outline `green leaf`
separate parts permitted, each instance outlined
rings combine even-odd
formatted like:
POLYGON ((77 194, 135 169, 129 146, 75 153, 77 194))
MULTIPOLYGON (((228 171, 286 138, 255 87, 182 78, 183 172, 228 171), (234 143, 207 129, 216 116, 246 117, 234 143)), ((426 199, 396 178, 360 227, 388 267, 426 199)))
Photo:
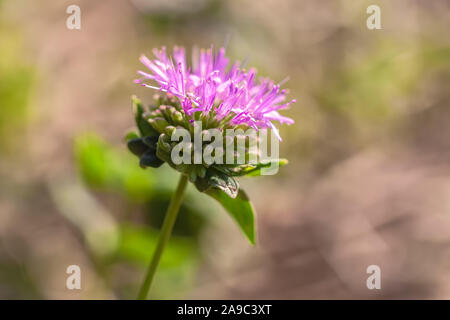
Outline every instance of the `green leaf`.
POLYGON ((213 174, 208 177, 208 181, 211 187, 219 189, 226 193, 229 197, 234 198, 238 195, 239 186, 235 179, 232 177, 225 174, 221 172, 216 172, 218 173, 213 174))
POLYGON ((148 136, 152 136, 159 135, 159 134, 150 124, 144 117, 145 111, 141 101, 136 96, 132 96, 132 99, 133 113, 135 117, 135 121, 140 133, 142 137, 148 136))
POLYGON ((212 197, 220 203, 233 218, 237 223, 245 235, 252 245, 256 244, 255 243, 255 225, 254 208, 245 192, 241 188, 237 195, 234 199, 230 197, 224 192, 220 190, 216 189, 209 189, 206 193, 212 197))
POLYGON ((216 189, 221 190, 229 196, 229 197, 234 198, 238 195, 239 185, 236 180, 232 177, 221 171, 217 170, 213 168, 211 168, 206 171, 204 178, 199 177, 199 178, 195 180, 195 184, 198 190, 202 192, 206 192, 211 189, 216 189))
POLYGON ((129 142, 128 141, 130 140, 140 138, 139 134, 133 130, 129 130, 125 136, 125 141, 129 142))
MULTIPOLYGON (((268 168, 277 163, 279 167, 280 167, 288 163, 288 159, 277 159, 279 160, 274 160, 266 162, 262 162, 257 164, 247 164, 241 165, 233 168, 229 168, 225 169, 229 172, 230 175, 235 176, 260 176, 261 174, 261 170, 264 168, 268 168)), ((216 169, 218 169, 217 166, 216 169)))
POLYGON ((143 142, 141 138, 136 138, 129 140, 127 144, 129 150, 134 154, 140 157, 149 149, 147 145, 143 142))
POLYGON ((142 170, 136 163, 135 155, 130 152, 114 148, 99 136, 91 133, 85 133, 76 137, 75 141, 74 150, 77 166, 82 179, 89 187, 109 192, 118 192, 132 201, 142 202, 147 203, 150 198, 154 196, 156 189, 156 178, 155 173, 150 174, 146 171, 142 170))
POLYGON ((144 168, 148 166, 155 168, 157 168, 161 166, 164 162, 157 157, 156 152, 157 151, 151 150, 150 149, 144 153, 140 158, 140 165, 143 169, 144 168))
POLYGON ((156 136, 145 136, 147 137, 143 137, 142 140, 149 148, 156 151, 158 139, 160 137, 156 136))

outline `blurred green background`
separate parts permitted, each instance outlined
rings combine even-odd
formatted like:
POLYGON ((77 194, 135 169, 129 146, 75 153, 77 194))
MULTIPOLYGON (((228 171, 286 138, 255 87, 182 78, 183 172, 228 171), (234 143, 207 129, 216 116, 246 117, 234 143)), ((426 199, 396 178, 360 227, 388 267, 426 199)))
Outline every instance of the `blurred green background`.
POLYGON ((368 30, 366 8, 374 1, 214 0, 44 1, 0 0, 0 299, 134 299, 155 245, 164 214, 178 174, 169 168, 141 170, 137 159, 128 152, 122 137, 133 124, 130 96, 135 93, 146 103, 151 103, 154 91, 133 84, 141 53, 150 55, 154 47, 226 45, 230 59, 245 61, 258 69, 258 74, 279 81, 291 77, 285 85, 297 102, 283 114, 296 120, 294 125, 281 127, 282 142, 280 156, 290 161, 276 176, 240 179, 256 208, 259 240, 255 248, 249 245, 228 215, 213 201, 189 187, 172 238, 162 260, 151 294, 153 298, 291 299, 400 298, 450 298, 450 36, 450 4, 446 1, 380 1, 382 30, 368 30), (66 290, 66 268, 73 263, 82 267, 82 290, 66 290), (382 290, 366 289, 366 268, 374 263, 382 269, 382 290), (81 7, 81 30, 66 29, 66 8, 73 3, 81 7))

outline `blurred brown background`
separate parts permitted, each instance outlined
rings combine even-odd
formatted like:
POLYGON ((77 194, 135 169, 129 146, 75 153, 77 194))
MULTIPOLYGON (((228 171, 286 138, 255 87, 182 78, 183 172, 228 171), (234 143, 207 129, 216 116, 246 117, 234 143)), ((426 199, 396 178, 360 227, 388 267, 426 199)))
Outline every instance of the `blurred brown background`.
POLYGON ((239 180, 252 198, 258 215, 258 245, 250 247, 234 223, 219 206, 190 187, 172 238, 151 292, 152 298, 305 299, 450 298, 450 36, 450 3, 446 1, 331 1, 215 0, 44 1, 0 0, 0 298, 75 299, 134 299, 158 233, 171 191, 175 188, 177 175, 165 166, 158 170, 143 170, 125 148, 124 134, 133 124, 129 97, 134 93, 150 104, 154 91, 133 84, 141 53, 150 54, 154 47, 179 45, 220 46, 229 39, 227 50, 232 60, 249 58, 249 66, 257 66, 259 73, 279 81, 290 75, 287 86, 298 102, 283 114, 296 120, 295 125, 279 128, 284 139, 279 153, 291 162, 275 176, 239 180), (81 266, 82 290, 66 290, 66 267, 73 264, 81 266), (382 30, 366 29, 366 7, 371 4, 380 5, 382 30), (73 3, 81 7, 81 30, 66 29, 66 8, 73 3), (367 267, 374 264, 381 267, 381 290, 366 289, 367 267))

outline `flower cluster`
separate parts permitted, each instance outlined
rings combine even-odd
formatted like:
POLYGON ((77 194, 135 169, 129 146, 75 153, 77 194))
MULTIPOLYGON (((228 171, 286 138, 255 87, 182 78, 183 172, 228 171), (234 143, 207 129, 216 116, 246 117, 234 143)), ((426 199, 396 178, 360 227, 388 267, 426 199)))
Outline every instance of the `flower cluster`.
POLYGON ((247 70, 240 68, 238 61, 229 67, 229 60, 225 55, 225 48, 220 48, 216 54, 212 48, 205 50, 193 50, 192 59, 192 66, 187 66, 185 48, 174 47, 173 58, 168 56, 165 47, 160 50, 154 49, 155 60, 151 60, 142 54, 140 61, 150 70, 137 72, 143 77, 134 81, 148 87, 153 88, 176 98, 185 114, 191 115, 199 111, 202 117, 207 117, 218 122, 225 120, 230 126, 243 125, 256 129, 263 128, 271 128, 281 141, 277 130, 272 121, 289 124, 294 123, 292 119, 280 115, 278 111, 286 108, 296 100, 285 102, 287 91, 281 89, 279 84, 275 84, 272 80, 265 78, 256 79, 256 69, 247 70))

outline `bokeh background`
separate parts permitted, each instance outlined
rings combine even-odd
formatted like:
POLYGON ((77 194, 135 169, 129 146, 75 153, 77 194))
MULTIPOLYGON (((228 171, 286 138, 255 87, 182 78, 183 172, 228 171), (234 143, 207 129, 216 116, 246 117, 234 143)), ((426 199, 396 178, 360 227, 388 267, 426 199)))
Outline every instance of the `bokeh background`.
POLYGON ((169 198, 176 184, 177 174, 165 166, 157 170, 140 170, 136 159, 125 149, 124 134, 133 124, 130 99, 132 93, 151 104, 153 91, 133 84, 141 53, 150 54, 154 47, 226 45, 231 59, 244 60, 277 82, 291 76, 285 85, 298 102, 283 114, 295 118, 295 125, 282 127, 281 156, 291 160, 276 176, 240 179, 257 211, 258 243, 252 248, 228 215, 214 201, 189 187, 172 239, 166 251, 151 292, 152 298, 305 299, 450 298, 450 5, 448 1, 397 0, 393 1, 202 0, 56 1, 0 0, 0 299, 134 299, 153 249, 169 198), (66 290, 66 267, 73 264, 81 266, 82 290, 66 290), (366 29, 366 7, 371 4, 380 5, 382 30, 366 29), (81 30, 66 29, 66 8, 73 3, 81 7, 81 30), (381 266, 381 290, 366 289, 367 267, 373 264, 381 266))

